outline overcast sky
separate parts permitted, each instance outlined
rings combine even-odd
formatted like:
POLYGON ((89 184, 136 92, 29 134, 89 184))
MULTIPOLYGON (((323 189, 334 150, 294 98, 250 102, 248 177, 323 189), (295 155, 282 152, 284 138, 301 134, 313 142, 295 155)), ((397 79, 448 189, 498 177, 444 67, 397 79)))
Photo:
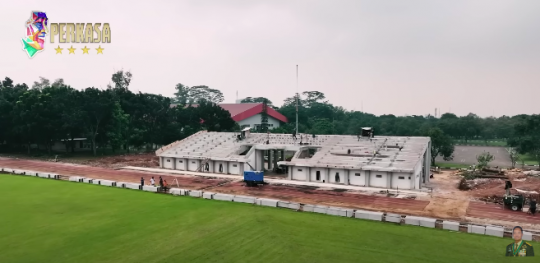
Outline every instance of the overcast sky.
POLYGON ((314 1, 195 0, 161 1, 77 1, 35 1, 17 0, 3 3, 0 19, 0 78, 10 77, 17 83, 31 84, 42 76, 51 80, 62 77, 66 83, 78 89, 94 86, 105 88, 115 70, 130 70, 133 75, 131 90, 172 96, 177 82, 188 86, 205 85, 223 91, 226 102, 235 102, 237 91, 240 98, 251 96, 265 96, 278 105, 296 92, 296 65, 299 64, 299 92, 314 90, 325 93, 331 103, 353 110, 363 110, 374 114, 419 115, 433 114, 436 108, 462 116, 473 111, 481 116, 527 114, 540 113, 540 1, 536 0, 466 0, 438 1, 432 0, 314 1), (58 43, 50 44, 48 36, 45 50, 30 60, 22 48, 21 38, 25 37, 25 23, 33 10, 46 12, 50 23, 110 23, 112 43, 102 44, 104 55, 96 55, 97 44, 86 44, 92 50, 83 56, 81 49, 85 44, 59 44, 64 50, 62 56, 54 53, 58 43), (70 45, 77 49, 76 54, 67 55, 70 45))

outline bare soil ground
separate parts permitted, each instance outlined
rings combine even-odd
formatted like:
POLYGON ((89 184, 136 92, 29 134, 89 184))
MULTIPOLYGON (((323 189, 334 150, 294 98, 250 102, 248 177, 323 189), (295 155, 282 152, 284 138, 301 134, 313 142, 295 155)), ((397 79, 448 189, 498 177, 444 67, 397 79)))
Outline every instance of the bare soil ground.
MULTIPOLYGON (((152 168, 159 168, 159 158, 153 153, 145 153, 143 154, 130 154, 104 157, 96 159, 79 162, 81 164, 83 164, 98 167, 102 167, 116 169, 127 166, 147 167, 152 168)), ((67 162, 71 162, 68 159, 67 162)))

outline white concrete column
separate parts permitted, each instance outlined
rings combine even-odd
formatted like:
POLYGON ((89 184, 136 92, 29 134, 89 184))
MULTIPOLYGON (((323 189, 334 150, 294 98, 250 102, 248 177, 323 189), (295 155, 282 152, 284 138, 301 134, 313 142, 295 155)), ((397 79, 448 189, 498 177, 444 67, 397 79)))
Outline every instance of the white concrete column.
POLYGON ((229 174, 229 162, 225 162, 225 164, 223 168, 224 174, 229 174))
POLYGON ((307 174, 306 178, 306 182, 310 182, 311 181, 310 177, 311 169, 310 167, 306 167, 307 174))
POLYGON ((272 160, 273 154, 273 150, 268 150, 268 170, 271 171, 272 169, 273 162, 272 160))
POLYGON ((345 185, 349 185, 349 182, 350 170, 345 169, 344 171, 345 175, 344 178, 345 176, 344 180, 345 179, 344 183, 345 185))
POLYGON ((172 168, 173 170, 177 170, 176 169, 177 158, 172 158, 173 163, 172 168))
POLYGON ((187 171, 188 171, 188 161, 190 160, 186 159, 183 159, 184 170, 187 171))
POLYGON ((387 188, 390 189, 392 188, 392 181, 393 173, 391 172, 387 172, 387 188))
POLYGON ((214 161, 209 160, 208 163, 209 167, 209 171, 207 172, 211 173, 214 173, 215 165, 214 166, 214 161))
POLYGON ((367 170, 365 172, 365 187, 369 187, 370 185, 370 172, 371 171, 367 170))
POLYGON ((159 157, 160 167, 160 168, 164 168, 163 163, 163 157, 159 157))
POLYGON ((430 174, 431 158, 431 140, 428 144, 428 146, 426 152, 426 157, 424 161, 425 165, 424 175, 425 181, 422 182, 429 183, 430 177, 429 179, 430 174))
POLYGON ((239 175, 242 176, 243 176, 244 172, 244 167, 245 163, 239 162, 239 175))
POLYGON ((329 183, 330 179, 329 181, 330 177, 330 168, 327 168, 326 171, 325 179, 325 183, 329 183))
POLYGON ((288 166, 288 179, 291 180, 292 180, 292 174, 294 167, 295 166, 288 166))

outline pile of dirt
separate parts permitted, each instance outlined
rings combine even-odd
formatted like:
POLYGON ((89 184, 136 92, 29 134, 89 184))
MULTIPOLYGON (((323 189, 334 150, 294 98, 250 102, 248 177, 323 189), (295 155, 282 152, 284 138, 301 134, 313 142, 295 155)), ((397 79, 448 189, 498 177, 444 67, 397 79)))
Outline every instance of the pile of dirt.
POLYGON ((145 153, 143 154, 133 154, 105 157, 83 162, 83 164, 98 167, 112 168, 115 169, 127 166, 145 167, 152 168, 159 168, 159 158, 153 153, 145 153))

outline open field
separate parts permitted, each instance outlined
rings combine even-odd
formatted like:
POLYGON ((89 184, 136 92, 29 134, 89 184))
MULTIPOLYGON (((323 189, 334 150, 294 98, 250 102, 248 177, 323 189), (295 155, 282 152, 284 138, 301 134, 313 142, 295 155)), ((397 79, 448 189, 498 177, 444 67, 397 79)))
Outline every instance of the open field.
POLYGON ((454 155, 454 159, 451 161, 444 161, 439 155, 436 159, 436 163, 442 165, 445 163, 459 164, 466 165, 472 165, 477 163, 476 156, 484 152, 490 152, 495 157, 494 161, 490 162, 489 165, 495 167, 493 166, 506 167, 511 167, 511 163, 509 155, 505 147, 493 147, 471 146, 455 146, 454 155))
POLYGON ((467 145, 486 146, 492 146, 505 147, 507 146, 507 142, 503 140, 488 140, 487 143, 483 140, 466 140, 468 141, 462 140, 454 140, 454 143, 457 145, 467 145))
POLYGON ((174 196, 91 185, 19 176, 0 175, 0 200, 6 212, 0 218, 0 229, 0 262, 360 262, 503 262, 504 248, 512 240, 409 226, 404 226, 310 213, 201 199, 174 196))

